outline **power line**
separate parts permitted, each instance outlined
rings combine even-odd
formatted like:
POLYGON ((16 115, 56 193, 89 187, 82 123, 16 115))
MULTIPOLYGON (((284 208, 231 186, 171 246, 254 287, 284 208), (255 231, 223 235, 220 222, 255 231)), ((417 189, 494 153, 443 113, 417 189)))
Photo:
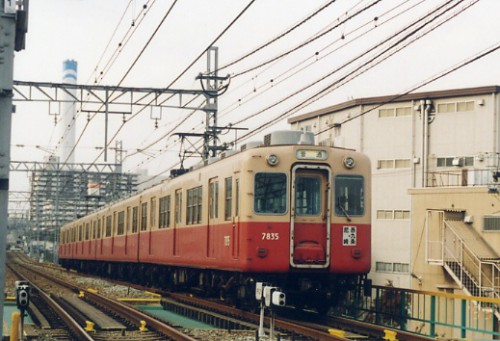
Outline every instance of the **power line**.
POLYGON ((323 5, 318 9, 310 15, 298 23, 276 37, 263 44, 239 58, 223 66, 218 70, 222 70, 242 61, 243 60, 254 54, 282 38, 289 34, 304 24, 318 14, 338 0, 332 0, 327 3, 323 5))
MULTIPOLYGON (((435 17, 423 23, 418 29, 414 29, 411 34, 408 34, 374 57, 373 57, 362 65, 358 67, 352 72, 350 72, 335 81, 317 93, 298 104, 291 109, 269 121, 266 122, 253 131, 239 138, 239 140, 243 140, 253 135, 274 123, 278 120, 289 116, 310 103, 310 101, 334 86, 344 81, 354 72, 356 72, 367 66, 377 58, 381 56, 392 48, 396 46, 409 37, 414 34, 434 20, 456 6, 461 2, 454 2, 453 0, 449 0, 447 3, 433 10, 435 17), (451 8, 446 9, 445 6, 451 3, 453 3, 451 8), (444 12, 440 13, 438 11, 444 8, 444 12)), ((387 42, 396 37, 416 24, 428 18, 428 13, 423 17, 422 17, 390 37, 366 51, 361 55, 343 65, 342 67, 337 69, 320 79, 322 80, 336 72, 359 58, 369 52, 373 51, 379 46, 387 42)), ((295 93, 257 113, 246 118, 245 120, 254 117, 294 96, 299 92, 303 91, 305 88, 295 93)), ((307 86, 306 88, 318 83, 319 81, 316 82, 307 86)), ((468 8, 480 0, 476 0, 476 1, 466 8, 468 8)), ((421 37, 416 38, 420 39, 421 37)))
MULTIPOLYGON (((256 0, 251 0, 246 6, 222 31, 203 51, 198 57, 197 57, 166 87, 166 89, 170 88, 173 84, 183 76, 198 60, 214 45, 241 17, 250 7, 256 0)), ((122 124, 117 130, 111 139, 110 142, 114 140, 121 130, 125 124, 122 124)), ((138 116, 138 114, 143 111, 141 110, 131 116, 127 122, 129 122, 133 119, 138 116)), ((97 156, 94 162, 96 162, 98 158, 102 155, 102 152, 97 155, 97 156)))
POLYGON ((255 70, 284 57, 308 45, 327 34, 331 32, 331 31, 345 23, 374 6, 383 0, 375 0, 375 1, 345 19, 324 32, 300 44, 294 48, 287 51, 258 65, 245 70, 235 74, 232 78, 235 78, 255 70))
MULTIPOLYGON (((424 2, 426 0, 422 0, 408 8, 403 9, 401 12, 395 14, 384 21, 381 21, 381 18, 395 10, 411 0, 408 0, 403 3, 399 3, 394 7, 387 11, 377 16, 376 25, 366 31, 351 39, 342 45, 325 54, 322 53, 329 47, 333 46, 337 42, 342 41, 355 32, 374 22, 374 18, 370 20, 347 33, 344 33, 342 37, 335 40, 315 53, 315 60, 311 61, 311 57, 308 57, 297 63, 293 66, 272 79, 268 82, 253 91, 250 91, 239 99, 231 104, 220 112, 225 112, 230 113, 232 107, 239 106, 248 102, 262 95, 267 91, 276 86, 314 65, 318 61, 336 52, 359 39, 374 30, 395 19, 405 13, 413 9, 424 2), (256 94, 243 103, 241 100, 253 94, 256 94), (301 65, 305 64, 308 60, 310 63, 298 69, 301 65), (265 91, 259 91, 262 87, 266 87, 265 91), (290 73, 292 73, 281 80, 279 79, 290 73)), ((221 115, 223 118, 225 115, 221 115)))

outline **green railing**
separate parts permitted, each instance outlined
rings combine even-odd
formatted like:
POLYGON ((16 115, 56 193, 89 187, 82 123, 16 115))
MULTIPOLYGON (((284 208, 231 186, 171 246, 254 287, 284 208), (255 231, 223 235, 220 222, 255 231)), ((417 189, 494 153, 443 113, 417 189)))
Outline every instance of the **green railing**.
POLYGON ((340 316, 423 335, 443 339, 461 338, 486 339, 500 339, 499 318, 494 313, 500 311, 500 299, 468 296, 437 292, 428 292, 390 287, 373 286, 371 297, 362 296, 358 290, 345 300, 345 304, 337 309, 335 313, 340 316))

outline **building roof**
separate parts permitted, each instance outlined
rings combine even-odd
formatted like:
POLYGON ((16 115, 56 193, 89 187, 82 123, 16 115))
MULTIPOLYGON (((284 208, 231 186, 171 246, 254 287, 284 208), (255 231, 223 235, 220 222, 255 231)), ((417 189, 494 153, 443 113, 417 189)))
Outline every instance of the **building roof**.
POLYGON ((398 95, 399 94, 393 95, 373 97, 361 98, 355 99, 304 114, 289 118, 287 123, 296 123, 311 118, 326 115, 353 107, 364 105, 373 105, 389 103, 409 101, 414 100, 431 99, 470 96, 496 93, 500 93, 500 86, 484 86, 480 87, 457 89, 433 91, 413 93, 398 95))

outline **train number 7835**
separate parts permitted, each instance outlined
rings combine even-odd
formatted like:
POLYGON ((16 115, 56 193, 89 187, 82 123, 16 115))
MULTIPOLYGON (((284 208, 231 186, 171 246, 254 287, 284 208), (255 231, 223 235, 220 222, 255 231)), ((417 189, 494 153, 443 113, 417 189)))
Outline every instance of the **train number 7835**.
POLYGON ((268 233, 262 232, 262 240, 279 240, 279 233, 268 233))

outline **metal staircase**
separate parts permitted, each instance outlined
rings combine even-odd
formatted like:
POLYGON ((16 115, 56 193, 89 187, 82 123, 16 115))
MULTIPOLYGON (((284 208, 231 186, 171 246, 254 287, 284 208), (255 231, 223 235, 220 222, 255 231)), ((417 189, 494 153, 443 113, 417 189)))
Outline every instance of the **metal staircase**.
MULTIPOLYGON (((442 226, 443 228, 442 234, 443 238, 443 266, 450 275, 462 289, 470 295, 478 297, 486 297, 500 299, 500 258, 479 235, 471 226, 463 223, 463 221, 453 221, 444 219, 442 226)), ((500 320, 500 310, 498 308, 493 312, 500 320)), ((482 303, 483 308, 488 308, 488 304, 482 303)))
POLYGON ((477 233, 474 229, 466 225, 460 221, 454 221, 444 220, 443 229, 443 265, 448 272, 470 295, 482 297, 489 297, 500 298, 500 258, 477 233), (463 235, 465 230, 467 230, 466 234, 472 235, 473 239, 463 235), (461 224, 465 225, 465 229, 461 226, 461 224))

